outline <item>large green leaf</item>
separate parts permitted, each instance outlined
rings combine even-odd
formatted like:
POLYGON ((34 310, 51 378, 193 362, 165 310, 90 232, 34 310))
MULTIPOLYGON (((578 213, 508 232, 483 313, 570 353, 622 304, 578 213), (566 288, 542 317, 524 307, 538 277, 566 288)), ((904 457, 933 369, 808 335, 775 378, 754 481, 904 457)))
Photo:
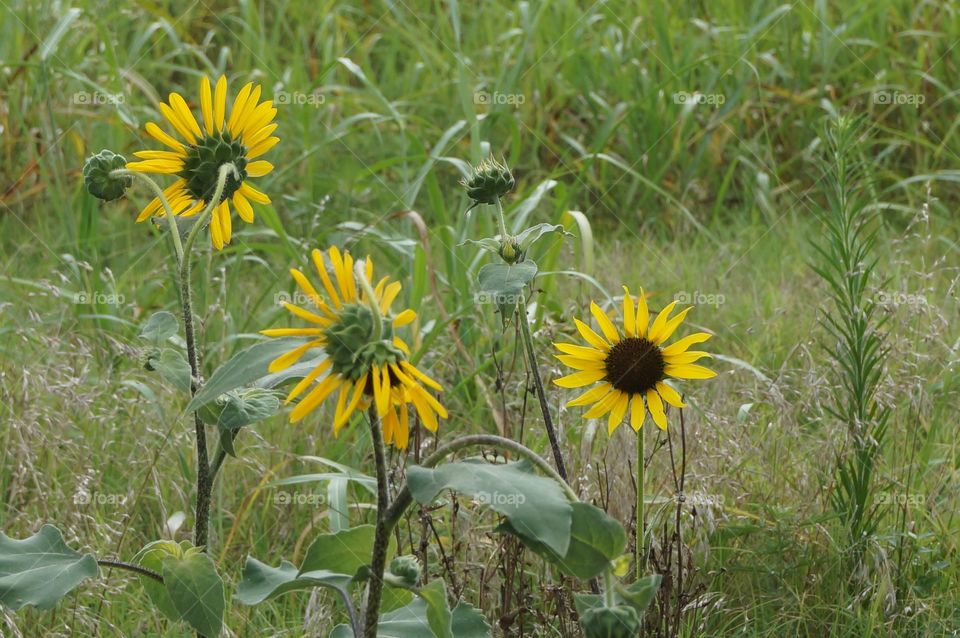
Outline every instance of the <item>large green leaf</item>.
POLYGON ((226 392, 216 402, 222 402, 223 406, 218 418, 218 425, 223 429, 234 431, 272 416, 278 412, 280 403, 275 391, 258 388, 247 388, 226 392))
POLYGON ((498 299, 509 301, 518 299, 525 285, 531 281, 537 274, 537 265, 532 261, 526 261, 512 264, 500 263, 493 263, 483 266, 478 273, 478 280, 480 291, 498 299))
MULTIPOLYGON (((377 635, 381 638, 440 638, 432 631, 428 616, 428 604, 419 597, 408 605, 394 611, 381 615, 377 635)), ((480 612, 467 603, 461 602, 451 612, 451 635, 457 638, 490 638, 492 634, 489 626, 480 612)), ((346 625, 340 625, 334 629, 329 638, 353 638, 351 629, 346 625)))
POLYGON ((176 317, 171 313, 167 311, 160 311, 151 315, 146 322, 142 325, 139 335, 141 338, 159 347, 169 338, 177 334, 179 327, 176 317))
POLYGON ((239 352, 216 370, 193 398, 187 407, 188 412, 194 411, 230 391, 255 382, 268 374, 268 365, 273 359, 303 343, 303 339, 287 338, 279 338, 264 341, 253 345, 239 352))
POLYGON ((595 506, 585 503, 578 502, 572 504, 572 522, 569 547, 565 553, 561 554, 554 551, 543 543, 517 531, 510 521, 506 522, 497 530, 517 535, 527 547, 556 565, 563 573, 584 580, 597 576, 607 569, 612 561, 622 554, 626 546, 626 533, 620 523, 595 506))
POLYGON ((155 351, 148 356, 145 366, 147 370, 158 372, 164 381, 176 389, 187 392, 191 389, 192 374, 190 366, 182 352, 169 346, 155 351))
MULTIPOLYGON (((662 580, 662 575, 655 574, 640 579, 626 587, 618 583, 614 590, 615 605, 628 605, 634 608, 642 618, 646 610, 654 598, 662 580)), ((582 616, 588 610, 605 605, 602 595, 586 594, 575 594, 575 604, 578 614, 582 616)))
POLYGON ((441 465, 434 469, 412 466, 408 469, 407 484, 413 497, 421 504, 429 505, 442 490, 450 489, 470 496, 506 517, 515 531, 523 536, 540 542, 561 556, 565 555, 570 545, 572 516, 572 508, 563 489, 555 480, 534 474, 528 462, 491 464, 482 460, 469 460, 441 465))
POLYGON ((248 555, 245 566, 242 579, 238 587, 235 598, 241 603, 247 605, 254 605, 287 592, 318 587, 327 587, 343 592, 352 579, 351 575, 334 573, 329 571, 312 571, 301 575, 295 565, 287 561, 281 561, 280 567, 271 567, 248 555))
POLYGON ((427 605, 426 614, 430 629, 437 638, 454 638, 452 631, 452 615, 448 605, 445 584, 442 579, 435 579, 417 591, 417 595, 421 597, 427 605))
MULTIPOLYGON (((190 544, 185 540, 182 546, 171 540, 159 540, 147 544, 134 558, 134 562, 157 573, 162 573, 164 559, 171 556, 182 557, 185 549, 190 544)), ((180 619, 180 615, 173 603, 164 583, 160 583, 153 579, 145 576, 140 576, 140 581, 151 600, 165 616, 175 621, 180 619)))
POLYGON ((221 634, 225 605, 225 599, 223 583, 210 556, 200 551, 187 552, 182 558, 171 556, 164 558, 162 572, 165 587, 174 606, 180 617, 194 629, 208 638, 215 638, 221 634))
POLYGON ((47 524, 42 527, 39 532, 23 540, 12 539, 0 531, 0 603, 16 611, 26 605, 33 605, 41 609, 51 609, 67 594, 87 578, 96 577, 99 572, 96 559, 90 554, 83 555, 72 550, 65 544, 61 532, 54 526, 47 524))
MULTIPOLYGON (((309 547, 300 568, 300 574, 320 570, 355 576, 360 569, 370 564, 375 537, 375 527, 371 525, 361 525, 334 533, 320 534, 309 547)), ((396 552, 396 539, 391 535, 388 550, 388 558, 396 552)))

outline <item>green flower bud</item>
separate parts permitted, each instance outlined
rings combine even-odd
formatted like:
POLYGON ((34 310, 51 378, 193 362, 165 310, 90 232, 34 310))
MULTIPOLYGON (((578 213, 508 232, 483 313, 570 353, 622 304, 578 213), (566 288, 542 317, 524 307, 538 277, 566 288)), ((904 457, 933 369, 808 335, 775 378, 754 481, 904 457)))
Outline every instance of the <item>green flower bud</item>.
POLYGON ((110 172, 125 167, 126 161, 124 157, 107 149, 103 149, 98 153, 89 157, 84 164, 83 171, 85 187, 90 194, 104 201, 112 201, 118 199, 132 183, 132 177, 128 175, 113 177, 110 172))
POLYGON ((582 614, 580 619, 586 638, 636 638, 640 630, 641 624, 640 618, 637 612, 633 607, 623 605, 612 607, 600 607, 591 609, 582 614))
POLYGON ((475 167, 470 178, 462 180, 461 184, 466 190, 468 195, 474 202, 471 208, 479 204, 495 204, 499 198, 511 191, 515 185, 515 181, 509 168, 505 165, 489 159, 485 159, 475 167))
POLYGON ((519 245, 513 238, 502 242, 499 250, 499 254, 504 261, 510 264, 512 264, 523 260, 524 254, 519 245))
POLYGON ((393 559, 390 564, 388 570, 391 574, 403 582, 403 584, 409 587, 415 587, 419 580, 421 572, 421 566, 417 558, 411 555, 405 555, 393 559))

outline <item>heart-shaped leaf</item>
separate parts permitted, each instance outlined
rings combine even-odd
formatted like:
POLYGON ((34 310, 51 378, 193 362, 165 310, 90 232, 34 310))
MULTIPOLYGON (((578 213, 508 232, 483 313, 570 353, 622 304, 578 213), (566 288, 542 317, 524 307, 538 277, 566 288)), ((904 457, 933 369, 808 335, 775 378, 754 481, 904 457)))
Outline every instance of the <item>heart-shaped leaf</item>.
MULTIPOLYGON (((355 576, 360 569, 370 564, 375 537, 375 527, 371 525, 361 525, 334 533, 319 534, 308 549, 300 568, 300 574, 321 570, 355 576)), ((395 553, 396 543, 395 537, 391 536, 388 551, 388 558, 395 553)))
POLYGON ((408 469, 407 484, 413 497, 421 504, 429 505, 442 490, 449 489, 471 496, 506 517, 514 530, 526 537, 537 540, 561 556, 566 554, 571 538, 572 507, 560 485, 553 479, 539 476, 533 473, 528 462, 492 464, 478 459, 445 464, 433 469, 412 466, 408 469))
POLYGON ((67 594, 87 578, 96 577, 99 572, 96 559, 90 554, 80 554, 70 549, 65 543, 59 529, 48 524, 42 527, 39 532, 23 540, 12 539, 0 531, 0 603, 16 611, 26 605, 33 605, 41 609, 51 609, 67 594))
POLYGON ((224 585, 210 556, 202 552, 189 552, 181 558, 170 556, 163 559, 162 573, 166 590, 179 616, 195 630, 208 638, 215 638, 221 634, 225 606, 224 585))
POLYGON ((142 326, 139 334, 140 338, 158 347, 162 345, 169 338, 177 334, 179 327, 178 321, 172 313, 165 311, 153 313, 142 326))
POLYGON ((248 555, 242 577, 235 596, 240 603, 247 605, 254 605, 290 591, 309 589, 315 587, 325 587, 343 591, 351 583, 352 576, 326 571, 313 571, 301 575, 296 566, 287 561, 281 561, 280 567, 271 567, 248 555))
POLYGON ((258 388, 248 388, 237 390, 233 390, 221 396, 218 400, 223 402, 223 407, 218 418, 218 424, 222 429, 235 430, 273 416, 279 411, 280 403, 279 399, 274 391, 258 388))

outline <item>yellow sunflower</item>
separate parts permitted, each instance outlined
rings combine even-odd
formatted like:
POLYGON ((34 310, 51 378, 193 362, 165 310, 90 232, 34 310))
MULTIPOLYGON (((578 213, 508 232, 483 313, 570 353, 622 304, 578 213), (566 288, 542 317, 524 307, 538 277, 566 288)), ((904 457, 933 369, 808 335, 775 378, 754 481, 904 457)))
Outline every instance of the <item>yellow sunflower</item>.
MULTIPOLYGON (((126 169, 147 173, 176 175, 178 179, 163 191, 175 215, 192 216, 203 210, 215 195, 220 167, 231 161, 239 173, 228 176, 220 200, 212 212, 209 225, 212 243, 217 250, 230 243, 232 232, 230 200, 243 221, 250 223, 255 219, 251 202, 267 204, 271 201, 267 195, 250 185, 247 178, 264 176, 274 169, 270 162, 256 159, 272 148, 280 140, 272 134, 278 126, 273 121, 277 111, 271 101, 260 102, 261 86, 249 83, 240 90, 227 116, 227 81, 221 76, 212 91, 210 80, 204 76, 200 83, 200 101, 203 129, 198 123, 183 97, 176 93, 170 93, 167 103, 159 103, 160 112, 185 142, 180 141, 151 122, 145 128, 147 134, 170 149, 138 151, 133 154, 142 160, 127 163, 126 169)), ((154 198, 139 214, 137 223, 156 215, 165 214, 159 198, 154 198)))
MULTIPOLYGON (((424 426, 432 432, 438 429, 438 418, 448 418, 447 410, 424 386, 440 392, 443 388, 409 361, 409 346, 395 333, 395 329, 411 323, 417 316, 410 308, 392 316, 390 307, 401 290, 401 284, 383 276, 373 289, 376 304, 371 304, 362 284, 355 275, 353 258, 348 251, 341 252, 333 246, 327 252, 332 278, 324 259, 325 255, 315 248, 312 252, 312 260, 326 295, 321 295, 307 277, 298 269, 291 269, 291 275, 315 308, 308 309, 289 303, 283 304, 293 315, 310 323, 308 327, 266 329, 260 333, 273 337, 311 337, 309 341, 276 358, 269 366, 270 373, 280 371, 295 363, 312 349, 322 349, 327 357, 292 389, 286 400, 288 404, 310 388, 291 411, 291 422, 300 421, 334 393, 338 392, 333 424, 334 433, 338 434, 354 412, 374 405, 382 424, 385 442, 405 450, 409 439, 409 417, 408 406, 412 404, 424 426)), ((373 282, 373 263, 368 255, 363 266, 367 282, 373 282)))
POLYGON ((670 317, 678 302, 674 301, 665 307, 650 324, 648 308, 642 289, 635 304, 629 290, 624 285, 623 316, 623 331, 619 331, 609 316, 595 303, 591 302, 591 312, 599 325, 602 335, 580 320, 575 319, 576 327, 588 346, 566 343, 553 344, 562 354, 556 356, 562 363, 579 371, 553 381, 559 387, 576 388, 598 384, 579 397, 567 402, 568 407, 592 405, 583 418, 594 419, 607 416, 609 433, 613 433, 629 412, 630 424, 638 432, 648 411, 659 428, 667 429, 664 402, 678 408, 685 407, 679 393, 664 381, 669 378, 686 379, 706 379, 714 377, 716 373, 694 362, 711 355, 706 352, 688 349, 693 345, 707 341, 711 335, 704 332, 695 333, 664 346, 692 308, 687 308, 670 317))

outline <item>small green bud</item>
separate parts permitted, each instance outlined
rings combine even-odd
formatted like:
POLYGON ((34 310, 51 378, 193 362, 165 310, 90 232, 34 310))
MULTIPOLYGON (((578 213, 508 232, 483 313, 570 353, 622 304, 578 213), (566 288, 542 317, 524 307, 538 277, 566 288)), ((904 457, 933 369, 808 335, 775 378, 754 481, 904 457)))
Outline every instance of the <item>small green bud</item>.
POLYGON ((84 164, 83 171, 85 187, 90 194, 104 201, 112 201, 118 199, 132 183, 132 177, 128 175, 113 177, 110 172, 125 167, 126 161, 124 157, 107 149, 103 149, 98 153, 89 157, 84 164))
POLYGON ((612 607, 600 607, 591 609, 582 614, 580 619, 586 638, 636 638, 640 630, 641 624, 640 618, 637 612, 633 607, 623 605, 612 607))
POLYGON ((406 555, 397 557, 391 561, 388 571, 406 586, 411 587, 415 587, 419 580, 421 572, 421 566, 417 558, 411 555, 406 555))
POLYGON ((520 249, 519 244, 513 238, 502 242, 499 250, 499 254, 504 261, 510 264, 512 264, 523 260, 523 253, 520 249))
POLYGON ((475 167, 470 178, 462 180, 461 184, 466 190, 468 195, 474 202, 471 208, 479 204, 495 204, 497 200, 511 191, 516 184, 509 167, 494 160, 486 159, 475 167))

